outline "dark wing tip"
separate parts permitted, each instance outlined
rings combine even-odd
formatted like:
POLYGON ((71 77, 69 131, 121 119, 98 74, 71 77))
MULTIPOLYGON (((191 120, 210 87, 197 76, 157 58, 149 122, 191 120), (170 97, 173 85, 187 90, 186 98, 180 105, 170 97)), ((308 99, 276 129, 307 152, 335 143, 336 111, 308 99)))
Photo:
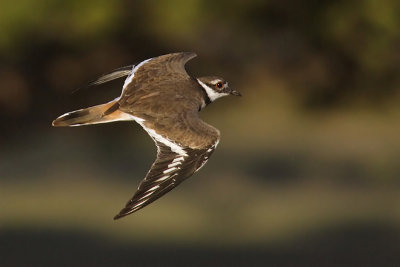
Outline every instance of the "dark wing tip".
POLYGON ((191 52, 187 51, 185 52, 181 52, 181 54, 185 54, 184 55, 189 57, 190 56, 192 58, 197 56, 198 55, 194 52, 191 52))
POLYGON ((117 215, 115 215, 113 219, 116 220, 120 219, 121 218, 131 214, 140 209, 141 207, 136 209, 132 209, 131 207, 127 205, 127 206, 122 209, 117 215))
POLYGON ((75 119, 77 118, 76 113, 67 113, 59 117, 52 121, 52 126, 55 127, 71 126, 71 125, 70 121, 75 119))
POLYGON ((122 211, 121 212, 116 215, 115 215, 113 219, 116 220, 117 220, 129 214, 127 213, 123 214, 125 213, 121 213, 122 211))
POLYGON ((52 121, 52 126, 54 127, 58 127, 67 126, 69 125, 64 122, 58 119, 57 119, 52 121))
POLYGON ((180 61, 184 64, 188 62, 190 60, 197 56, 197 54, 193 52, 176 52, 178 53, 174 53, 165 55, 163 55, 171 58, 175 58, 173 59, 176 60, 180 61))
POLYGON ((121 218, 122 217, 124 217, 119 214, 115 215, 117 216, 114 216, 113 220, 117 220, 121 218))
MULTIPOLYGON (((116 215, 114 216, 114 220, 116 220, 131 214, 143 208, 155 200, 150 200, 149 198, 145 198, 141 199, 139 196, 139 199, 134 197, 130 200, 129 200, 125 207, 116 215)), ((136 193, 135 196, 137 193, 136 191, 136 193)))
POLYGON ((184 57, 186 62, 198 56, 197 55, 195 52, 182 52, 183 56, 184 57))

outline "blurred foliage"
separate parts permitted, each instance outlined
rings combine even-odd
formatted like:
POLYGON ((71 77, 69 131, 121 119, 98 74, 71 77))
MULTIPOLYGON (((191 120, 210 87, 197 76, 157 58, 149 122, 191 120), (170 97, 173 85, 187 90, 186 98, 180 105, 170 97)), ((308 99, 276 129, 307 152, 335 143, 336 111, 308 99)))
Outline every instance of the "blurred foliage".
POLYGON ((2 54, 13 53, 17 57, 22 54, 20 49, 24 49, 32 41, 37 41, 49 39, 54 39, 62 42, 83 44, 94 39, 107 36, 114 27, 118 21, 118 14, 120 9, 115 1, 101 1, 97 0, 81 1, 76 0, 68 1, 58 0, 54 1, 42 0, 35 1, 29 0, 22 0, 20 1, 2 1, 2 7, 0 11, 0 29, 2 33, 0 36, 0 47, 2 54), (29 40, 32 38, 36 40, 29 40))
MULTIPOLYGON (((201 1, 197 0, 145 1, 38 1, 24 0, 15 2, 3 0, 0 12, 0 42, 1 70, 16 72, 31 86, 45 87, 46 76, 33 81, 28 78, 32 75, 37 76, 56 65, 67 65, 65 69, 54 69, 59 80, 62 76, 58 71, 72 71, 80 73, 83 68, 81 59, 91 53, 98 59, 108 53, 119 53, 119 59, 114 59, 115 65, 132 63, 127 59, 140 60, 144 58, 142 54, 151 55, 180 50, 196 50, 199 54, 221 65, 229 72, 269 72, 286 80, 290 89, 303 107, 329 108, 364 103, 375 106, 399 97, 400 35, 399 2, 394 0, 332 1, 304 1, 296 3, 289 1, 201 1), (67 56, 69 62, 64 61, 67 56)), ((94 64, 92 58, 84 69, 98 69, 86 75, 91 77, 98 72, 99 64, 94 64)), ((84 80, 81 73, 79 80, 72 80, 68 87, 75 87, 84 80)), ((103 66, 102 71, 115 66, 103 66)), ((26 88, 28 94, 33 88, 26 88)))
MULTIPOLYGON (((0 118, 2 122, 0 129, 0 231, 39 228, 61 231, 75 229, 102 234, 124 242, 171 243, 193 243, 243 246, 260 243, 278 247, 296 240, 306 243, 308 234, 316 235, 332 228, 350 225, 352 230, 366 224, 373 234, 363 236, 371 244, 382 244, 380 227, 388 229, 394 238, 391 248, 378 250, 389 253, 399 246, 393 246, 399 233, 400 117, 400 2, 396 0, 302 1, 256 0, 252 1, 170 0, 166 1, 90 0, 86 1, 2 0, 0 4, 0 118), (151 139, 136 125, 125 123, 68 129, 51 129, 51 120, 65 112, 109 101, 120 94, 121 80, 97 87, 85 88, 87 82, 110 70, 162 54, 178 51, 194 51, 200 56, 187 65, 188 72, 196 76, 214 74, 224 76, 244 97, 221 99, 200 113, 204 119, 222 131, 221 144, 206 167, 178 189, 136 215, 117 223, 111 221, 112 216, 130 195, 151 164, 155 151, 151 139)), ((337 248, 350 241, 346 232, 341 242, 329 236, 326 242, 337 248)))

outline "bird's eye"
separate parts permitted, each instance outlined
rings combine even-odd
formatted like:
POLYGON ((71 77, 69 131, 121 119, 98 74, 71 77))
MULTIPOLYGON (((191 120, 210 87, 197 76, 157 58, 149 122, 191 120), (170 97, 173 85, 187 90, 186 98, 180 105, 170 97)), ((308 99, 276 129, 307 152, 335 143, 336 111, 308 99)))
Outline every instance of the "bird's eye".
POLYGON ((217 88, 222 88, 223 87, 223 83, 222 82, 218 82, 216 85, 217 88))

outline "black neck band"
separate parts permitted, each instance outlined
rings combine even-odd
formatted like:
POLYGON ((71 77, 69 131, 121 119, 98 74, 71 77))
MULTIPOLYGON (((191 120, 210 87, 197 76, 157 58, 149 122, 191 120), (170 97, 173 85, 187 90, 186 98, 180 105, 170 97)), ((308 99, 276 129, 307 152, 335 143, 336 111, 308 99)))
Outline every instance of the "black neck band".
POLYGON ((211 101, 206 91, 203 87, 197 80, 196 78, 196 80, 200 87, 203 93, 204 101, 205 101, 205 105, 209 105, 211 102, 211 101))
POLYGON ((208 105, 212 102, 211 101, 207 94, 205 90, 203 89, 205 95, 204 96, 204 100, 206 105, 208 105))

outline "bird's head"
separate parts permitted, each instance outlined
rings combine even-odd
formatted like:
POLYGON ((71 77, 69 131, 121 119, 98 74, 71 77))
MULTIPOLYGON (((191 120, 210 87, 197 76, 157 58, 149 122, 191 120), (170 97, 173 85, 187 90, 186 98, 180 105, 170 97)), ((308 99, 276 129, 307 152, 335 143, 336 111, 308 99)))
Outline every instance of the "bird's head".
POLYGON ((205 77, 201 77, 197 79, 197 80, 207 94, 211 102, 221 97, 229 95, 241 96, 241 94, 237 91, 230 88, 227 81, 220 77, 214 76, 207 76, 205 77))

